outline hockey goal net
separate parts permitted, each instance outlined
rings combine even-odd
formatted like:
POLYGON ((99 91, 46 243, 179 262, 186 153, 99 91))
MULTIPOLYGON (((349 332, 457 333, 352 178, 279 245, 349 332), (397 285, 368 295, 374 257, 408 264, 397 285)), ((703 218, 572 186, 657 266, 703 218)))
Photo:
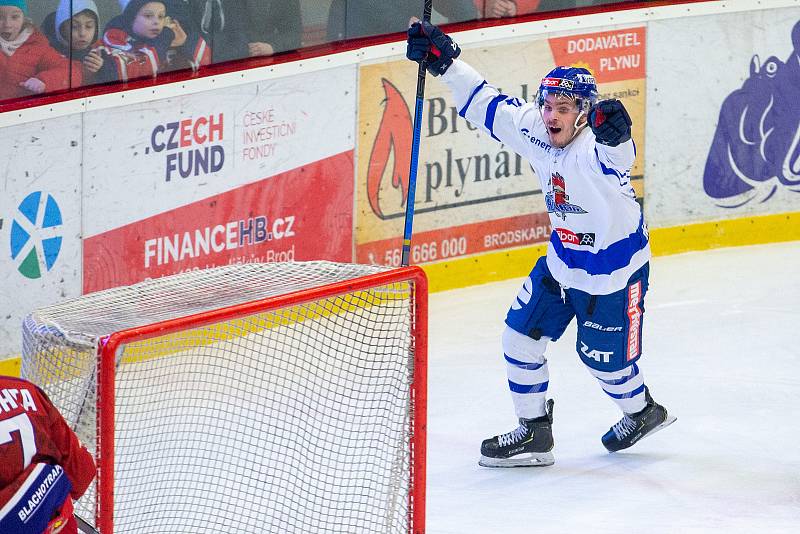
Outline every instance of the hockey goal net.
POLYGON ((423 272, 415 267, 390 270, 381 267, 323 262, 236 265, 190 272, 91 294, 32 313, 25 321, 22 374, 43 388, 97 459, 99 477, 75 509, 103 534, 154 533, 424 533, 427 284, 423 272))

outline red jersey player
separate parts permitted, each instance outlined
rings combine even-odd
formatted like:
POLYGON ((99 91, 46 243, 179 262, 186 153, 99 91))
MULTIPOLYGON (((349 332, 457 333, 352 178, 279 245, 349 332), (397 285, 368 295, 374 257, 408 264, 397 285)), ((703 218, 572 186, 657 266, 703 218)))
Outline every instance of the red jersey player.
POLYGON ((29 381, 0 375, 0 479, 0 531, 4 534, 77 534, 77 524, 73 514, 72 500, 81 497, 95 477, 95 467, 93 457, 80 443, 77 437, 43 391, 29 381))

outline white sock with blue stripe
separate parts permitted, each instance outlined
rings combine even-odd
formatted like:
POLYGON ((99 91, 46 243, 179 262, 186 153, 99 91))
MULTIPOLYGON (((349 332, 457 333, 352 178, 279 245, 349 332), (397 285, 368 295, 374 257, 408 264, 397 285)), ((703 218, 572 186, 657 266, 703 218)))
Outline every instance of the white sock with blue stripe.
POLYGON ((643 375, 635 363, 619 371, 611 372, 600 371, 587 367, 589 371, 599 382, 604 391, 620 408, 624 412, 628 414, 639 412, 646 406, 645 389, 643 375))
POLYGON ((550 338, 545 337, 535 340, 506 327, 502 335, 502 345, 507 368, 508 382, 517 417, 527 419, 537 418, 546 414, 545 402, 547 389, 549 381, 549 373, 544 352, 550 338))

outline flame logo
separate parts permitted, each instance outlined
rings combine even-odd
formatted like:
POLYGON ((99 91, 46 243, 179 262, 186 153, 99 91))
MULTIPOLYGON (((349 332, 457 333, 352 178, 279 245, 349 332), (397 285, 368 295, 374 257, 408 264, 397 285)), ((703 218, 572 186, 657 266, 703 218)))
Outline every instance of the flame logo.
POLYGON ((391 173, 391 184, 394 189, 401 189, 400 208, 405 206, 409 184, 409 174, 413 131, 413 125, 410 111, 402 95, 396 87, 386 79, 381 79, 386 97, 384 110, 369 160, 367 174, 367 193, 370 205, 374 213, 381 219, 386 218, 381 207, 380 198, 381 187, 391 155, 394 154, 394 161, 391 173))

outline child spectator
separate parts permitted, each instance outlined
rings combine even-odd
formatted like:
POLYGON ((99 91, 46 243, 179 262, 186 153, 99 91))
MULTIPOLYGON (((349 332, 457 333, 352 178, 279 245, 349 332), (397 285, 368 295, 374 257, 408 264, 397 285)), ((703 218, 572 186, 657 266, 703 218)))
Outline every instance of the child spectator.
POLYGON ((171 50, 169 57, 169 68, 172 70, 191 67, 194 71, 201 66, 210 64, 212 59, 211 41, 206 38, 201 32, 199 22, 195 19, 192 5, 186 0, 164 0, 168 18, 172 24, 177 26, 185 33, 186 37, 184 44, 171 50))
POLYGON ((156 76, 159 72, 187 67, 195 69, 210 63, 211 51, 202 38, 194 32, 187 34, 181 22, 168 16, 168 0, 155 1, 145 0, 119 0, 124 7, 121 15, 111 20, 106 27, 103 37, 103 43, 111 52, 111 59, 108 63, 114 70, 112 78, 124 81, 145 76, 156 76))
POLYGON ((60 0, 57 10, 49 14, 42 23, 42 31, 48 38, 51 46, 65 57, 72 60, 72 69, 78 69, 82 71, 83 86, 104 81, 98 75, 104 64, 107 51, 98 40, 99 30, 99 14, 96 4, 93 0, 60 0))
POLYGON ((50 46, 46 37, 38 31, 27 17, 28 11, 26 0, 0 0, 0 100, 14 98, 66 89, 71 86, 81 86, 81 70, 70 73, 69 61, 50 46))

